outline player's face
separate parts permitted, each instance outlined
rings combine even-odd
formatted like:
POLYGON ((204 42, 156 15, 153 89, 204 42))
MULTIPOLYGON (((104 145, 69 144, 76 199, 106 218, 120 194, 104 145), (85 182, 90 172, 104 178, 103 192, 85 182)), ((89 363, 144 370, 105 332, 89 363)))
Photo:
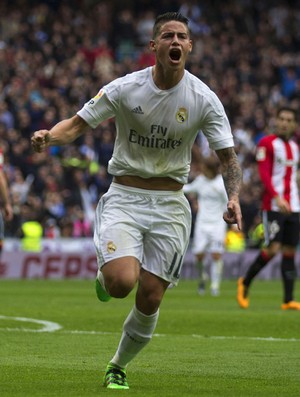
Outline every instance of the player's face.
POLYGON ((169 21, 162 25, 159 33, 155 40, 151 40, 150 44, 150 48, 156 53, 156 62, 160 64, 165 68, 182 69, 184 68, 186 60, 188 54, 192 48, 192 43, 189 34, 188 29, 185 24, 177 21, 169 21))
POLYGON ((279 114, 276 121, 277 135, 284 139, 288 139, 294 132, 296 128, 296 121, 293 112, 282 110, 279 114))

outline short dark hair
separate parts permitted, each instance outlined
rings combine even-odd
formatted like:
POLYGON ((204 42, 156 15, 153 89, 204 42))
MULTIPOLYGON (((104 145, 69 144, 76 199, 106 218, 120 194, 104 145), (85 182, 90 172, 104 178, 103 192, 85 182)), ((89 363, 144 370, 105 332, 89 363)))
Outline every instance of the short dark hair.
POLYGON ((280 113, 284 111, 293 113, 294 117, 294 118, 297 122, 297 113, 296 109, 293 108, 288 106, 284 106, 280 107, 277 111, 277 117, 279 117, 280 113))
POLYGON ((161 26, 165 23, 171 21, 177 21, 182 23, 185 24, 189 32, 189 25, 188 27, 189 19, 180 13, 178 12, 168 12, 157 16, 153 28, 153 39, 157 37, 159 33, 161 26))

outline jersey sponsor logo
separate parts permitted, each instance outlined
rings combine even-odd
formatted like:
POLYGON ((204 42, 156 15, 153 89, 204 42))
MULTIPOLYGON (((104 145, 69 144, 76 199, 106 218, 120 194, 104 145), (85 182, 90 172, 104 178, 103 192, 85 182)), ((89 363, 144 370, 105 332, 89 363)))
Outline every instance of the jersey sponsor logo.
POLYGON ((142 110, 141 106, 138 106, 132 109, 132 113, 139 114, 144 114, 143 110, 142 110))
POLYGON ((176 114, 176 119, 178 123, 183 123, 187 120, 188 116, 187 108, 186 110, 184 107, 180 107, 182 108, 179 108, 176 114))
POLYGON ((145 136, 141 134, 139 134, 136 130, 132 129, 130 129, 129 136, 129 142, 144 147, 158 149, 175 149, 180 146, 182 142, 182 138, 178 139, 178 140, 170 138, 159 137, 159 138, 153 134, 150 136, 145 136))
POLYGON ((266 148, 264 147, 259 147, 257 150, 256 156, 256 160, 259 161, 264 161, 266 158, 266 148))
POLYGON ((297 165, 297 161, 295 161, 292 159, 286 159, 278 157, 276 160, 278 164, 284 165, 288 167, 292 167, 293 165, 297 165))

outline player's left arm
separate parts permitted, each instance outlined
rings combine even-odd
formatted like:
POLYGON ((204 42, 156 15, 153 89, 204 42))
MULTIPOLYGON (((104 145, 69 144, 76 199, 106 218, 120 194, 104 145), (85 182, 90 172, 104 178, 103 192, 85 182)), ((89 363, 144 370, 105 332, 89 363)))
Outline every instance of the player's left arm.
POLYGON ((227 209, 223 216, 226 223, 231 224, 237 224, 240 231, 242 228, 242 217, 240 205, 239 200, 239 195, 241 187, 242 181, 242 172, 234 147, 231 147, 215 151, 221 163, 221 172, 223 179, 228 198, 227 209))

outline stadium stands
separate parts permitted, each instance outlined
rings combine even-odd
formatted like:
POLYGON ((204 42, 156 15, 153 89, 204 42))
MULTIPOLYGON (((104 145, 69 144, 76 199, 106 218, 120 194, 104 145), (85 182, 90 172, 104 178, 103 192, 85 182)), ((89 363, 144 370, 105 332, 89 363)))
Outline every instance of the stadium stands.
MULTIPOLYGON (((298 49, 300 42, 300 2, 287 1, 231 0, 226 2, 206 1, 113 1, 1 1, 0 9, 0 143, 5 153, 5 167, 11 188, 15 215, 13 222, 6 227, 6 236, 17 237, 24 218, 24 206, 38 216, 46 234, 48 226, 55 221, 57 227, 56 234, 65 237, 88 237, 92 235, 93 210, 99 198, 106 190, 110 181, 106 166, 112 152, 115 131, 113 121, 109 120, 72 145, 62 148, 53 148, 44 154, 33 153, 30 146, 30 135, 35 129, 49 128, 58 120, 73 115, 85 102, 95 95, 103 84, 118 76, 153 64, 153 57, 146 49, 150 34, 149 29, 156 14, 170 10, 180 10, 190 18, 194 44, 188 68, 214 90, 221 98, 231 122, 239 158, 244 172, 244 182, 241 199, 246 236, 258 212, 261 188, 254 160, 255 146, 260 137, 272 131, 276 106, 287 104, 300 109, 300 61, 298 49)), ((199 137, 198 145, 204 145, 199 137)), ((300 130, 295 138, 300 139, 300 130)))

